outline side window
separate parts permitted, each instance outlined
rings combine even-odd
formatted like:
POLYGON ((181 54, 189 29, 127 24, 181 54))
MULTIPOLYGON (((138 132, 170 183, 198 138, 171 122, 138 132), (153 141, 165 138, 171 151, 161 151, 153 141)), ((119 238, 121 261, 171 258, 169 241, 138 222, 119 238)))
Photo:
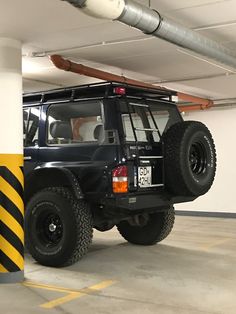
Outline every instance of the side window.
MULTIPOLYGON (((136 132, 137 140, 140 142, 147 142, 146 132, 142 129, 144 129, 144 126, 141 117, 137 114, 139 113, 131 113, 131 117, 134 127, 135 129, 136 127, 136 132)), ((135 141, 135 138, 129 114, 123 114, 122 117, 124 129, 125 133, 126 141, 135 141)))
MULTIPOLYGON (((166 110, 157 111, 152 111, 152 118, 150 112, 147 112, 147 115, 150 126, 150 128, 154 129, 156 128, 155 125, 156 124, 161 135, 162 134, 163 134, 169 120, 169 116, 170 116, 169 112, 166 110), (154 124, 153 117, 155 121, 155 123, 154 124)), ((153 137, 155 142, 159 142, 160 140, 159 134, 157 132, 153 132, 153 137)))
MULTIPOLYGON (((169 120, 170 116, 170 115, 169 111, 165 110, 160 110, 158 111, 152 111, 153 118, 154 118, 159 130, 162 135, 164 131, 169 120)), ((148 118, 151 128, 155 128, 155 126, 152 118, 149 112, 147 114, 148 118)))
POLYGON ((75 144, 87 142, 102 142, 104 135, 104 131, 102 119, 101 104, 99 101, 82 101, 80 102, 51 105, 49 109, 47 117, 48 133, 48 137, 47 141, 49 145, 62 145, 75 144))
POLYGON ((40 110, 39 107, 34 107, 32 108, 27 108, 23 110, 23 120, 24 140, 24 146, 26 147, 30 147, 37 146, 38 144, 39 123, 40 110))
POLYGON ((128 102, 120 102, 120 108, 122 119, 124 132, 126 141, 131 142, 135 141, 135 133, 138 142, 145 142, 149 141, 160 142, 162 134, 166 132, 170 126, 182 120, 181 119, 177 107, 167 102, 156 102, 148 100, 136 99, 135 102, 132 100, 128 102))

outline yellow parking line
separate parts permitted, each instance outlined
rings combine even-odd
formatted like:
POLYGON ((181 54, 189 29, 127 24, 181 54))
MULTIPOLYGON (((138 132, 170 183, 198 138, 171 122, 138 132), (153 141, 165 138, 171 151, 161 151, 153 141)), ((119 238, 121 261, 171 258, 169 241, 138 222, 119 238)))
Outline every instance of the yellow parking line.
POLYGON ((92 286, 87 289, 93 291, 97 291, 107 288, 109 286, 110 286, 115 283, 115 281, 109 280, 105 281, 104 281, 98 284, 92 286))
POLYGON ((71 290, 66 288, 60 287, 49 285, 41 284, 28 281, 27 281, 23 283, 24 286, 40 289, 46 290, 59 292, 66 293, 71 293, 76 292, 78 291, 71 290))
POLYGON ((50 309, 66 303, 79 298, 83 296, 91 294, 96 291, 99 291, 108 287, 115 283, 115 281, 109 280, 108 281, 104 281, 98 284, 91 286, 86 289, 87 288, 79 290, 81 291, 75 292, 75 291, 70 293, 66 296, 62 297, 46 303, 43 304, 39 307, 50 309))
POLYGON ((87 288, 85 288, 78 290, 71 290, 66 288, 47 285, 30 282, 26 282, 22 284, 25 286, 34 288, 39 289, 54 291, 63 293, 67 293, 67 295, 53 300, 40 305, 40 307, 48 309, 51 309, 58 306, 69 302, 75 299, 77 299, 83 296, 89 295, 106 288, 116 283, 116 281, 111 280, 107 280, 91 286, 87 288))
POLYGON ((51 309, 58 306, 69 302, 73 300, 81 297, 86 295, 85 293, 79 292, 73 292, 65 296, 40 305, 40 307, 44 308, 51 309))

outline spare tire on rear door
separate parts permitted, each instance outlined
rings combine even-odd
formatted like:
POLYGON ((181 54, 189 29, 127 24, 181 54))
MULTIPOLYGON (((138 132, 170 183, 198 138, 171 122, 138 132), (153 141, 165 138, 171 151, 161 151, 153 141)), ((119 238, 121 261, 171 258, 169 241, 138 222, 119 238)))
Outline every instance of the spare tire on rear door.
POLYGON ((167 132, 163 135, 164 151, 165 180, 165 184, 168 191, 176 196, 199 196, 205 194, 210 188, 214 180, 216 168, 216 157, 215 146, 210 132, 204 124, 194 121, 188 121, 175 124, 167 130, 167 132))

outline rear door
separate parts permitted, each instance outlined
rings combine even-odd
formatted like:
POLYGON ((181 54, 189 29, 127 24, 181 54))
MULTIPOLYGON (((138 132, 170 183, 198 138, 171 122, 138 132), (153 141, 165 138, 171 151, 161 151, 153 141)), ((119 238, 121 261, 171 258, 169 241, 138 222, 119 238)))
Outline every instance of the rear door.
POLYGON ((122 119, 127 159, 130 161, 134 168, 134 180, 133 185, 135 190, 144 191, 163 188, 164 184, 164 170, 163 149, 162 134, 174 123, 181 121, 181 118, 175 105, 170 104, 164 101, 157 102, 140 99, 128 99, 121 105, 122 111, 122 119))

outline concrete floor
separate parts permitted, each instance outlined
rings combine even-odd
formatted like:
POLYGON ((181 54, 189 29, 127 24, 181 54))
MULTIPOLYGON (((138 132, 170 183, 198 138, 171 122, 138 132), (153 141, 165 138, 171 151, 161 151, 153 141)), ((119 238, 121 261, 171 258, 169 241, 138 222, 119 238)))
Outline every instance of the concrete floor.
POLYGON ((123 240, 115 229, 109 232, 103 233, 95 232, 94 241, 89 253, 78 264, 62 269, 43 268, 26 255, 25 280, 25 284, 0 285, 0 312, 6 314, 70 313, 83 314, 129 313, 192 314, 202 313, 227 314, 236 314, 236 219, 189 217, 177 216, 175 227, 171 235, 159 245, 148 247, 142 247, 130 245, 123 240))

